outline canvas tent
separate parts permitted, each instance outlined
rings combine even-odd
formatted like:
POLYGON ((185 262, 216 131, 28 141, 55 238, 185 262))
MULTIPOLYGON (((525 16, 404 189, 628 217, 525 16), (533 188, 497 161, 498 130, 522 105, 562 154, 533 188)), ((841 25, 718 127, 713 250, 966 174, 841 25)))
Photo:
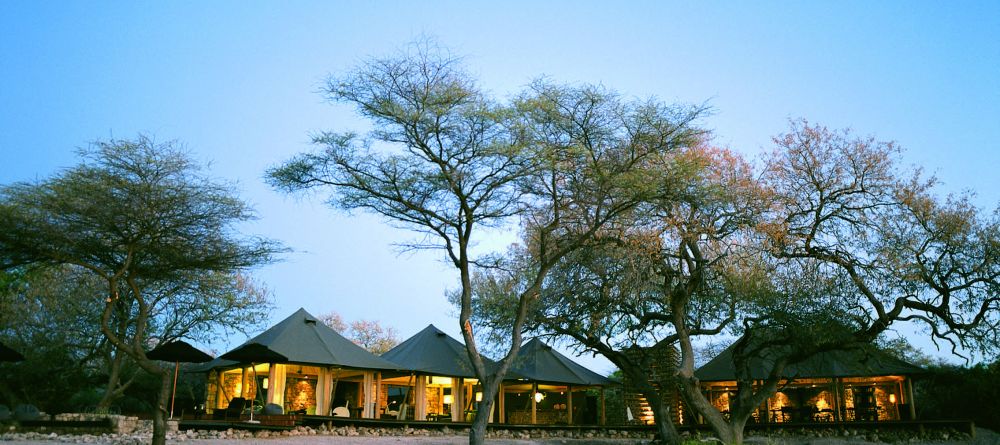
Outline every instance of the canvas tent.
POLYGON ((592 419, 595 423, 603 423, 604 416, 603 401, 603 388, 614 382, 580 365, 557 351, 537 338, 533 338, 522 346, 512 364, 508 377, 501 389, 500 405, 501 423, 522 423, 541 424, 564 423, 569 424, 580 423, 587 395, 581 390, 592 388, 601 388, 601 402, 597 412, 590 412, 592 419))
MULTIPOLYGON (((403 400, 407 405, 403 410, 409 408, 407 401, 413 399, 413 417, 417 420, 435 419, 445 414, 453 421, 465 421, 475 406, 477 379, 464 344, 451 337, 433 325, 430 325, 385 353, 381 357, 399 365, 403 369, 411 374, 389 380, 385 383, 401 388, 405 388, 403 400), (408 391, 411 387, 413 392, 411 398, 408 391)), ((387 406, 387 411, 399 412, 398 406, 387 406)), ((494 364, 491 360, 484 358, 488 367, 492 368, 494 364)), ((388 404, 399 405, 397 400, 387 402, 388 404)))
POLYGON ((240 356, 240 352, 253 347, 271 351, 288 359, 280 363, 257 362, 248 356, 239 361, 215 360, 208 365, 216 367, 209 375, 210 384, 209 406, 217 409, 225 407, 227 402, 235 396, 279 405, 286 411, 303 411, 309 414, 327 415, 335 406, 345 405, 355 410, 353 414, 365 418, 374 418, 379 380, 382 372, 400 369, 398 365, 372 354, 334 331, 302 308, 293 314, 223 356, 240 356))
MULTIPOLYGON (((914 418, 916 413, 913 401, 911 376, 922 373, 923 369, 871 348, 820 352, 803 361, 786 366, 782 375, 786 380, 780 391, 754 414, 758 422, 821 421, 878 421, 914 418)), ((695 375, 702 383, 712 403, 723 412, 728 411, 728 401, 736 386, 736 374, 733 359, 735 344, 695 371, 695 375)), ((748 362, 749 378, 756 382, 766 379, 776 353, 764 351, 752 354, 748 362)))

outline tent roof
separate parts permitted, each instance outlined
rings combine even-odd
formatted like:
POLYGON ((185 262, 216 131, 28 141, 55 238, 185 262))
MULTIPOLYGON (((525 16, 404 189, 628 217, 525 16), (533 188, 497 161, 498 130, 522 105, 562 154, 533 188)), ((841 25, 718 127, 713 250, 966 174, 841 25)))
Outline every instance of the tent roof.
POLYGON ((288 363, 294 363, 327 366, 338 366, 347 368, 393 370, 401 369, 398 365, 373 354, 340 335, 303 309, 301 308, 290 316, 238 347, 234 351, 250 344, 256 343, 288 358, 288 363))
MULTIPOLYGON (((881 351, 871 350, 852 349, 821 352, 802 362, 787 366, 784 371, 784 378, 820 378, 898 375, 909 375, 923 373, 923 369, 891 356, 881 351)), ((697 370, 694 375, 701 381, 730 381, 736 379, 733 361, 733 352, 734 344, 697 370)), ((766 354, 754 356, 750 361, 750 378, 755 379, 765 379, 774 360, 766 354)))
POLYGON ((522 346, 510 369, 511 377, 519 377, 534 381, 584 386, 591 385, 608 385, 612 383, 609 379, 595 373, 571 360, 537 338, 533 338, 522 346))
MULTIPOLYGON (((475 378, 474 369, 463 343, 451 337, 431 324, 419 332, 385 353, 381 357, 399 365, 402 369, 430 375, 469 378, 475 378)), ((484 357, 487 366, 492 366, 493 362, 484 357)))
POLYGON ((212 361, 213 357, 196 348, 183 340, 177 340, 162 344, 150 351, 146 353, 147 358, 155 360, 194 363, 202 363, 212 361))

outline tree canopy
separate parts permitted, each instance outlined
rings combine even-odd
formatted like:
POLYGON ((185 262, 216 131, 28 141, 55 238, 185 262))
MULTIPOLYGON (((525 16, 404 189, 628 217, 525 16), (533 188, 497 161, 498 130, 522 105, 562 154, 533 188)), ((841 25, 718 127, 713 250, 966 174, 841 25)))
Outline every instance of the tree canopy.
MULTIPOLYGON (((268 173, 274 186, 288 192, 329 187, 329 203, 344 210, 363 209, 383 216, 392 224, 426 235, 409 247, 442 249, 460 276, 457 294, 460 327, 474 367, 485 391, 476 413, 490 413, 498 385, 520 347, 521 329, 528 305, 538 298, 540 286, 555 262, 588 242, 618 215, 629 212, 647 194, 656 191, 654 178, 670 170, 672 151, 698 141, 703 133, 693 122, 705 111, 699 107, 669 106, 656 101, 626 101, 606 89, 590 86, 573 87, 539 80, 506 104, 495 100, 478 88, 457 59, 424 42, 399 55, 368 60, 343 76, 330 78, 325 91, 329 99, 351 105, 374 126, 363 138, 352 132, 324 132, 313 140, 324 148, 321 152, 301 154, 268 173), (511 345, 493 372, 487 370, 478 349, 472 325, 472 274, 477 267, 495 263, 495 258, 473 258, 469 248, 490 228, 514 226, 526 232, 524 248, 533 252, 532 279, 516 296, 511 345)), ((486 416, 477 414, 469 440, 479 443, 485 435, 486 416)))
MULTIPOLYGON (((775 137, 775 149, 757 169, 734 153, 704 145, 686 151, 692 169, 674 193, 648 196, 595 241, 562 258, 548 277, 526 327, 534 332, 560 335, 611 360, 644 391, 655 408, 659 391, 678 385, 688 406, 703 416, 725 443, 742 443, 743 425, 755 409, 777 389, 784 368, 820 351, 867 346, 902 322, 915 322, 939 341, 969 350, 995 352, 1000 305, 997 298, 997 224, 995 214, 982 214, 966 196, 937 197, 934 192, 935 181, 900 166, 895 144, 793 120, 789 132, 775 137), (719 336, 737 337, 733 355, 740 385, 725 417, 706 400, 694 375, 695 343, 719 336), (640 351, 673 344, 681 350, 677 382, 652 382, 643 389, 649 373, 640 351), (765 352, 777 357, 765 383, 754 385, 746 371, 749 358, 765 352)), ((507 266, 477 275, 475 298, 482 323, 504 329, 511 327, 511 304, 518 290, 531 282, 523 273, 533 252, 526 250, 509 254, 507 266)))
POLYGON ((234 285, 232 274, 269 261, 281 249, 272 241, 239 235, 234 226, 253 217, 251 209, 236 196, 231 186, 205 176, 187 154, 174 143, 158 143, 142 135, 136 139, 98 142, 81 151, 82 163, 36 183, 16 183, 0 188, 0 267, 9 268, 26 265, 71 265, 87 271, 105 284, 99 326, 107 341, 136 361, 139 366, 163 379, 158 408, 154 413, 154 443, 163 443, 165 405, 163 399, 168 389, 168 374, 145 356, 146 342, 153 322, 182 334, 199 329, 197 324, 179 329, 201 310, 216 311, 223 309, 210 301, 229 301, 233 293, 210 283, 234 285), (130 320, 124 330, 116 323, 124 318, 130 320), (190 312, 176 315, 173 310, 190 312))

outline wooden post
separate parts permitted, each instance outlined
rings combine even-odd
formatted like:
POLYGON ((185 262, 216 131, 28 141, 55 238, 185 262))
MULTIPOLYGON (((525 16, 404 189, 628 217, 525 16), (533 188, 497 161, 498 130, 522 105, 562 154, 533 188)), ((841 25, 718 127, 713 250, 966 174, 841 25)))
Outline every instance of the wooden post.
POLYGON ((379 405, 379 394, 381 390, 382 382, 382 373, 377 371, 376 375, 375 394, 374 416, 375 420, 380 418, 381 408, 379 405))
POLYGON ((241 369, 242 373, 241 376, 240 397, 246 399, 248 395, 248 390, 247 367, 242 367, 241 369))
POLYGON ((567 422, 568 426, 573 424, 573 407, 572 386, 568 384, 567 389, 567 422))
POLYGON ((464 388, 464 379, 460 378, 452 378, 452 393, 451 416, 453 422, 460 422, 464 421, 464 404, 463 400, 464 388))
POLYGON ((605 393, 605 387, 602 386, 600 393, 600 425, 606 425, 606 416, 605 393))
POLYGON ((531 424, 537 424, 537 417, 536 408, 537 410, 536 394, 538 393, 538 389, 537 382, 532 382, 532 393, 530 394, 531 406, 531 424))
POLYGON ((506 424, 505 413, 505 393, 504 386, 502 383, 498 385, 499 390, 497 395, 498 399, 497 405, 499 409, 499 424, 506 424))
POLYGON ((907 399, 909 410, 910 420, 916 420, 915 401, 913 394, 912 378, 907 377, 907 399))

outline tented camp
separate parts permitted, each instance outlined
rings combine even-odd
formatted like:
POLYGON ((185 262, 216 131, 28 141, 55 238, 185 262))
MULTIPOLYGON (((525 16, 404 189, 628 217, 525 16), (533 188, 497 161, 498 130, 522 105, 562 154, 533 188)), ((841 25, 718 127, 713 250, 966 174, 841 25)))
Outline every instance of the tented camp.
MULTIPOLYGON (((611 383, 609 380, 577 364, 536 338, 523 345, 500 388, 500 396, 491 416, 493 422, 517 424, 546 424, 599 423, 601 417, 598 404, 599 396, 588 395, 586 389, 598 389, 611 383)), ((387 411, 398 413, 396 407, 412 403, 414 420, 470 421, 482 394, 464 344, 431 325, 382 355, 412 374, 382 381, 388 385, 383 392, 402 395, 400 401, 388 400, 387 411)), ((487 368, 492 368, 497 364, 485 358, 487 368)))
MULTIPOLYGON (((753 419, 758 422, 877 421, 914 419, 915 413, 910 376, 922 373, 922 369, 876 350, 854 349, 822 352, 806 360, 786 367, 783 374, 786 379, 779 391, 756 410, 753 419)), ((737 386, 732 346, 697 370, 695 374, 701 381, 710 401, 723 413, 729 412, 729 398, 734 395, 737 386)), ((765 352, 753 356, 749 361, 750 378, 756 382, 763 382, 774 360, 765 352)))
POLYGON ((234 400, 248 400, 259 406, 275 404, 284 412, 297 412, 306 414, 329 415, 335 411, 355 417, 375 418, 377 401, 384 396, 379 391, 382 372, 397 370, 396 364, 374 355, 332 330, 302 308, 287 318, 209 364, 207 411, 227 410, 234 400), (232 356, 237 360, 222 360, 232 356))
POLYGON ((605 423, 603 388, 614 382, 574 362, 535 337, 523 345, 511 366, 508 378, 501 387, 499 402, 500 423, 517 424, 592 424, 605 423))
MULTIPOLYGON (((383 358, 397 364, 410 374, 382 380, 387 394, 395 395, 386 401, 386 413, 395 413, 400 418, 413 418, 417 420, 430 420, 449 419, 453 421, 468 421, 476 408, 475 400, 481 399, 481 391, 464 344, 447 335, 432 324, 382 355, 383 358)), ((494 365, 492 361, 484 359, 490 368, 494 365)))

